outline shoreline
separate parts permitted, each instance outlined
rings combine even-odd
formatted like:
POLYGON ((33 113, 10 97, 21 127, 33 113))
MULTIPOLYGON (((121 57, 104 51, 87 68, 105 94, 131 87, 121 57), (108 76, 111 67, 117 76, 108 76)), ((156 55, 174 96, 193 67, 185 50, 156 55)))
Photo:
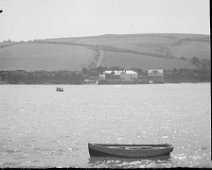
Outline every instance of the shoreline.
POLYGON ((34 84, 33 82, 33 84, 21 83, 0 83, 0 85, 100 85, 98 86, 105 85, 151 85, 155 84, 153 85, 170 84, 178 84, 187 83, 192 84, 207 83, 211 83, 210 81, 208 82, 172 82, 156 83, 139 83, 123 84, 125 83, 121 84, 122 83, 118 84, 98 84, 92 83, 94 84, 89 83, 77 84, 66 84, 62 83, 58 84, 46 83, 38 83, 34 84))

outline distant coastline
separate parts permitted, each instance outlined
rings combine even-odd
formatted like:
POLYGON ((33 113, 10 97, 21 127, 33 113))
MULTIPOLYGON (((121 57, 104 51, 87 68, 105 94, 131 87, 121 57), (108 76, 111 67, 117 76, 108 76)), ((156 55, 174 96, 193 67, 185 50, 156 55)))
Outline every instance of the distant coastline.
MULTIPOLYGON (((111 70, 121 70, 124 68, 114 67, 110 68, 102 67, 98 67, 96 68, 89 68, 91 69, 84 68, 80 71, 43 71, 45 70, 31 72, 23 70, 7 71, 0 71, 0 84, 49 84, 47 85, 54 84, 74 84, 78 85, 85 84, 147 84, 151 83, 148 78, 147 72, 146 70, 142 70, 138 68, 131 68, 138 73, 138 79, 134 81, 123 81, 119 79, 113 79, 113 78, 106 80, 102 81, 99 76, 106 70, 110 69, 111 70)), ((211 82, 211 75, 210 62, 208 67, 204 66, 194 69, 182 69, 164 70, 164 81, 161 83, 178 83, 189 82, 194 83, 207 82, 211 82)))
POLYGON ((16 42, 9 40, 0 42, 0 84, 139 84, 156 83, 149 79, 147 72, 152 69, 160 69, 164 70, 163 80, 162 83, 201 82, 210 82, 211 69, 210 42, 210 35, 188 34, 177 34, 173 33, 167 34, 155 34, 109 34, 98 36, 83 37, 61 38, 16 42), (138 79, 134 82, 122 81, 120 77, 109 78, 106 80, 100 80, 100 76, 105 70, 112 71, 125 70, 127 69, 134 71, 138 73, 138 79))

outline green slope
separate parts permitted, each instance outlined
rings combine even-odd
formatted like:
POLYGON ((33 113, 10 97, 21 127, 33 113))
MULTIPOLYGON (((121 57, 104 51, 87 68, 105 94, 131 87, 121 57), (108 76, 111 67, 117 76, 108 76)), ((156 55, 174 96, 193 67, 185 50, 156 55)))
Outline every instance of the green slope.
POLYGON ((186 34, 134 34, 132 35, 107 35, 90 37, 74 38, 66 38, 47 40, 45 41, 52 42, 72 43, 87 44, 101 46, 110 48, 119 48, 123 49, 143 52, 143 51, 152 53, 156 53, 159 55, 170 56, 179 58, 183 56, 189 58, 196 56, 200 58, 210 58, 210 36, 206 35, 186 34))
POLYGON ((170 58, 164 58, 154 57, 147 55, 132 54, 119 52, 113 52, 107 51, 104 53, 104 57, 101 64, 103 66, 111 67, 116 66, 127 68, 135 67, 136 68, 142 68, 143 70, 152 69, 164 69, 183 68, 193 68, 194 66, 188 61, 170 58), (124 63, 123 61, 124 59, 124 63))
POLYGON ((131 35, 106 35, 89 37, 67 38, 50 39, 9 45, 0 43, 0 70, 13 70, 17 69, 34 70, 80 70, 84 67, 87 67, 91 65, 96 66, 118 66, 127 68, 134 67, 145 69, 156 68, 170 69, 177 68, 192 68, 193 66, 189 60, 190 59, 195 56, 201 59, 210 59, 210 36, 206 35, 184 34, 135 34, 131 35))
POLYGON ((21 69, 29 71, 40 70, 46 70, 50 71, 57 70, 79 70, 83 67, 87 67, 90 64, 94 62, 95 51, 85 48, 78 46, 70 46, 60 45, 48 44, 26 43, 23 43, 11 46, 5 48, 0 48, 0 70, 12 70, 21 69))

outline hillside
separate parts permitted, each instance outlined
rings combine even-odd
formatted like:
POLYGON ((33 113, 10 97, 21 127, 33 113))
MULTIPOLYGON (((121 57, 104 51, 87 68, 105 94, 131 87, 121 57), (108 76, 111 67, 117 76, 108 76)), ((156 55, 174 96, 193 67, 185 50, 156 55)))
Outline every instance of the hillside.
POLYGON ((84 67, 87 67, 89 64, 94 62, 93 56, 95 56, 95 51, 85 48, 78 46, 70 46, 60 45, 48 44, 26 43, 20 43, 15 45, 4 47, 6 48, 0 48, 0 70, 14 70, 21 69, 29 71, 40 70, 79 70, 84 67))
POLYGON ((94 66, 108 66, 106 67, 118 66, 128 68, 134 67, 143 69, 160 68, 166 69, 181 68, 192 68, 194 67, 190 60, 194 56, 200 59, 210 59, 210 35, 180 34, 134 34, 132 35, 107 35, 88 37, 64 38, 41 40, 37 40, 29 42, 16 43, 12 42, 6 43, 0 43, 0 70, 14 70, 21 69, 29 71, 40 70, 67 70, 76 71, 80 70, 84 67, 94 66))

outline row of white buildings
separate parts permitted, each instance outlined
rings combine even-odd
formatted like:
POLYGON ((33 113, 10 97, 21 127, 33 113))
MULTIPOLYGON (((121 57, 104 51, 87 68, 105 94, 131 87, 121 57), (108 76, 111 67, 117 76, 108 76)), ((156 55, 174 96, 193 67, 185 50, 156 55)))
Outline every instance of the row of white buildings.
MULTIPOLYGON (((104 71, 99 77, 100 80, 110 80, 114 79, 114 80, 131 81, 136 81, 143 78, 145 78, 140 75, 136 72, 132 70, 116 70, 112 71, 110 70, 106 70, 108 71, 104 71)), ((147 71, 147 76, 146 78, 149 83, 163 83, 164 81, 164 70, 160 69, 152 69, 147 71)))

